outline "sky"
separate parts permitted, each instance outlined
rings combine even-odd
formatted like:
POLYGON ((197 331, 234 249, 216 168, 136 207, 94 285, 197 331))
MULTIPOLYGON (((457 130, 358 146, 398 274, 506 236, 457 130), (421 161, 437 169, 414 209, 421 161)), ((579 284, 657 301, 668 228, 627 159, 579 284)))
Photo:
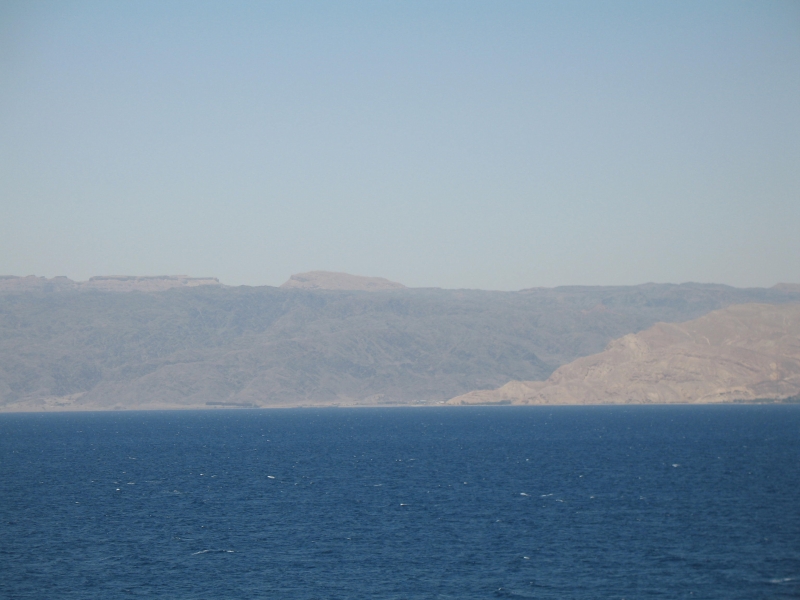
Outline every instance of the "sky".
POLYGON ((800 1, 468 2, 175 2, 43 2, 4 0, 0 5, 0 274, 58 276, 185 274, 216 277, 228 285, 279 285, 293 273, 321 270, 385 277, 409 286, 511 290, 540 286, 704 282, 753 287, 800 281, 800 1))

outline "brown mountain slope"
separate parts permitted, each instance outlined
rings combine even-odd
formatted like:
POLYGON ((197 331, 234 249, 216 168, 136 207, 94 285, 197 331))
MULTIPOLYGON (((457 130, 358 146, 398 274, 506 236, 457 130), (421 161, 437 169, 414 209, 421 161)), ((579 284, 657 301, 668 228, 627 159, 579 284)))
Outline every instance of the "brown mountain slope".
POLYGON ((773 304, 800 302, 800 293, 789 290, 753 288, 741 289, 712 284, 645 284, 641 286, 540 288, 518 292, 494 292, 474 290, 398 289, 369 292, 191 284, 197 279, 163 291, 143 292, 153 281, 114 280, 114 291, 60 278, 0 278, 0 411, 104 409, 203 408, 215 406, 282 406, 348 404, 438 404, 474 389, 494 389, 510 380, 544 380, 560 366, 604 350, 613 339, 644 330, 658 322, 684 322, 728 306, 750 302, 773 304))
POLYGON ((286 289, 333 290, 366 291, 375 291, 397 289, 404 289, 404 285, 379 277, 367 277, 335 272, 319 271, 314 271, 293 275, 279 287, 286 289))
POLYGON ((659 323, 640 333, 627 335, 610 343, 604 352, 578 359, 557 369, 546 381, 513 381, 496 390, 473 392, 451 399, 450 404, 510 403, 519 404, 686 403, 703 403, 766 399, 783 399, 800 395, 800 304, 771 305, 745 304, 714 311, 698 319, 680 324, 659 323))

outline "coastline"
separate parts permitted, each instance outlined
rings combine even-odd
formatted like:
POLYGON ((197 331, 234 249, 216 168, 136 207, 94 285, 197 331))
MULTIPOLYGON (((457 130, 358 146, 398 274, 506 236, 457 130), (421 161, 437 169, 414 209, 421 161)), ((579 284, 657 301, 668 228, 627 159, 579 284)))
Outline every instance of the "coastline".
POLYGON ((151 405, 138 405, 131 407, 122 407, 80 406, 39 408, 27 406, 15 407, 8 406, 0 407, 0 414, 33 414, 102 412, 107 413, 137 412, 203 411, 207 412, 224 411, 248 411, 306 409, 420 409, 441 408, 454 409, 474 407, 479 408, 544 408, 567 407, 678 406, 735 406, 800 405, 800 398, 774 399, 762 399, 753 400, 739 400, 720 402, 677 402, 665 403, 649 402, 564 403, 542 404, 505 403, 501 402, 480 404, 449 404, 445 402, 409 404, 352 404, 336 403, 314 404, 285 404, 260 406, 176 405, 165 404, 151 405))

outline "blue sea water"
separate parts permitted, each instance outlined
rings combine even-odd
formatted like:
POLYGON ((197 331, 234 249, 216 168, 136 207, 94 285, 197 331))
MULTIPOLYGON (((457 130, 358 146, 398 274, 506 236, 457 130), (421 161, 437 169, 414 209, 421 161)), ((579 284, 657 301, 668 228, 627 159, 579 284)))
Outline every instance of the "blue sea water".
POLYGON ((324 599, 509 598, 571 599, 626 598, 780 599, 800 597, 800 406, 509 407, 27 414, 0 415, 0 598, 106 599, 135 597, 189 599, 258 598, 324 599))

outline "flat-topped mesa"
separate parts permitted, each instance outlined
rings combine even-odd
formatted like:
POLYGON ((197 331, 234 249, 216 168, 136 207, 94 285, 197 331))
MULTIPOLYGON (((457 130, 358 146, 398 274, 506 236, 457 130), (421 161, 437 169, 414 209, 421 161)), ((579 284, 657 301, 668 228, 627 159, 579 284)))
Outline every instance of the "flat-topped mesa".
POLYGON ((195 278, 184 275, 167 275, 163 276, 99 276, 91 277, 88 282, 82 282, 81 287, 106 291, 142 291, 146 292, 161 291, 178 287, 194 287, 206 285, 220 285, 218 278, 195 278))
POLYGON ((319 271, 313 271, 293 275, 279 287, 286 289, 331 290, 380 291, 406 288, 402 284, 378 277, 367 277, 335 272, 319 271))
POLYGON ((96 290, 114 292, 128 292, 132 291, 147 292, 157 292, 179 287, 193 287, 205 285, 220 285, 218 278, 195 278, 184 275, 150 276, 95 276, 84 282, 77 282, 63 276, 54 277, 50 279, 31 275, 26 277, 8 276, 0 276, 0 292, 7 293, 30 292, 39 291, 56 292, 70 290, 96 290))

